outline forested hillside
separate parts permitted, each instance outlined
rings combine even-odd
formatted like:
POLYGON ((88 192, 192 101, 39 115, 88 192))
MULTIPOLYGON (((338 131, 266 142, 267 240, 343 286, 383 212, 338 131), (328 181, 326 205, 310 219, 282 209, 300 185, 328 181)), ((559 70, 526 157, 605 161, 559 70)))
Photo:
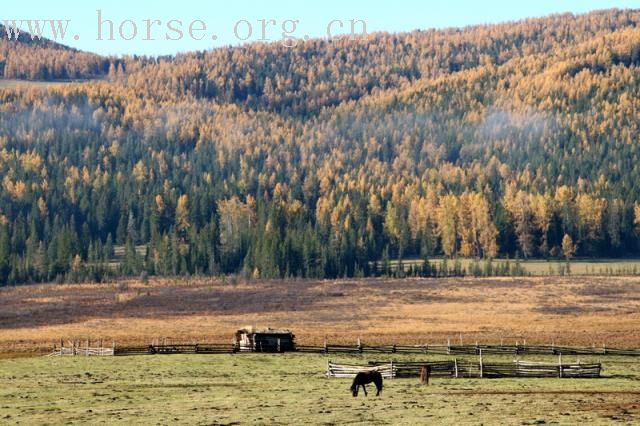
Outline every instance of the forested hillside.
POLYGON ((111 60, 92 53, 82 52, 53 42, 43 38, 38 39, 23 31, 19 32, 18 41, 13 39, 15 33, 0 24, 0 78, 10 79, 41 80, 47 81, 54 80, 83 79, 95 78, 106 75, 112 62, 117 65, 119 61, 111 60))
POLYGON ((0 89, 0 284, 65 279, 98 279, 113 273, 165 275, 243 272, 256 277, 329 277, 373 274, 372 262, 386 258, 493 257, 638 256, 640 247, 640 11, 613 10, 578 16, 561 15, 506 24, 393 35, 376 33, 361 41, 312 41, 292 49, 276 44, 219 49, 167 58, 125 58, 116 60, 54 46, 0 40, 0 74, 7 78, 42 79, 104 77, 99 80, 47 88, 26 86, 0 89), (124 246, 123 262, 115 269, 111 263, 115 246, 124 246))

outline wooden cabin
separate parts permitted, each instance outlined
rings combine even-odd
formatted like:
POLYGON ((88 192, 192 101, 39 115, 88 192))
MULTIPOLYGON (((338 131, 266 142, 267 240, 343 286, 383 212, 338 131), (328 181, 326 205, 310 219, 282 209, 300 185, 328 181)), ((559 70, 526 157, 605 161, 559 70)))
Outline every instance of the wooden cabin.
POLYGON ((243 352, 286 352, 295 350, 295 335, 289 330, 267 328, 265 329, 257 329, 253 327, 246 327, 236 332, 234 342, 235 350, 243 352))

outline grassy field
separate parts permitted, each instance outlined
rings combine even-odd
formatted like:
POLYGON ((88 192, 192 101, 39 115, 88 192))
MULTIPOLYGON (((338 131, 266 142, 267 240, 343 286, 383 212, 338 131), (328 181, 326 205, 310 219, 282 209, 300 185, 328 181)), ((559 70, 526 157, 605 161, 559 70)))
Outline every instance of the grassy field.
MULTIPOLYGON (((494 270, 499 270, 501 266, 508 264, 514 267, 516 263, 520 265, 525 275, 537 276, 584 275, 601 276, 606 275, 640 275, 640 259, 574 259, 569 264, 569 270, 567 270, 567 262, 563 260, 536 260, 494 259, 492 263, 494 270)), ((472 275, 473 267, 476 263, 483 271, 487 260, 477 260, 466 258, 461 258, 457 261, 468 275, 472 275)), ((420 268, 423 264, 423 260, 409 259, 401 261, 406 271, 410 265, 420 268)), ((439 268, 443 265, 443 258, 429 258, 430 264, 439 268)), ((390 266, 392 271, 398 270, 399 260, 392 260, 390 266)), ((456 260, 448 259, 447 264, 449 269, 453 269, 456 260)), ((379 261, 377 267, 382 268, 379 261)))
POLYGON ((78 84, 85 83, 89 81, 101 80, 103 79, 85 80, 63 80, 41 81, 35 81, 12 79, 4 79, 0 78, 0 89, 5 88, 11 89, 16 88, 29 88, 44 89, 52 87, 54 88, 66 85, 74 84, 78 84))
MULTIPOLYGON (((382 395, 354 398, 349 393, 350 380, 324 378, 327 358, 320 355, 274 355, 242 354, 244 355, 111 357, 99 358, 23 358, 0 361, 0 423, 23 424, 235 424, 343 424, 357 423, 378 424, 609 424, 614 423, 631 424, 640 420, 640 364, 623 359, 605 358, 606 378, 598 379, 433 379, 430 386, 420 386, 418 379, 387 379, 382 395)), ((366 363, 366 356, 339 357, 343 361, 366 363)))
POLYGON ((0 79, 0 88, 12 88, 25 87, 42 88, 46 88, 52 86, 56 86, 68 84, 72 83, 72 81, 30 81, 24 80, 4 79, 0 79))
POLYGON ((300 344, 321 344, 326 337, 332 343, 354 344, 360 336, 364 343, 443 344, 448 340, 467 343, 513 343, 526 339, 529 344, 590 345, 617 347, 640 347, 640 277, 526 277, 521 278, 373 279, 351 280, 283 280, 242 282, 232 279, 166 279, 144 283, 135 280, 106 284, 54 284, 0 288, 0 353, 46 352, 60 339, 81 341, 103 339, 108 344, 148 344, 157 339, 166 338, 172 342, 207 342, 230 343, 234 331, 247 325, 289 328, 294 331, 300 344))

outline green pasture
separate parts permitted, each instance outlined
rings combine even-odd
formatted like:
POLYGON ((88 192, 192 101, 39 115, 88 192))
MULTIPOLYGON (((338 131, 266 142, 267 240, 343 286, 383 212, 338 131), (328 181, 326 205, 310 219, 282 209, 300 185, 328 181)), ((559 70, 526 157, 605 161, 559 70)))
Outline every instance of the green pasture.
MULTIPOLYGON (((349 393, 350 380, 327 379, 324 375, 328 357, 321 355, 295 354, 279 355, 241 354, 237 355, 174 355, 170 356, 30 358, 0 360, 0 424, 9 424, 360 424, 588 424, 634 423, 640 411, 640 361, 628 358, 603 358, 605 377, 600 379, 436 379, 428 386, 420 385, 418 379, 386 379, 383 395, 353 398, 349 393)), ((384 360, 391 359, 390 355, 330 356, 335 361, 366 363, 369 359, 384 360)), ((395 360, 439 360, 448 357, 400 356, 396 353, 395 360)), ((581 357, 582 361, 597 361, 598 357, 581 357)), ((511 357, 484 357, 504 361, 511 357)), ((550 357, 539 357, 534 359, 551 361, 550 357)), ((573 356, 565 361, 576 361, 573 356)))

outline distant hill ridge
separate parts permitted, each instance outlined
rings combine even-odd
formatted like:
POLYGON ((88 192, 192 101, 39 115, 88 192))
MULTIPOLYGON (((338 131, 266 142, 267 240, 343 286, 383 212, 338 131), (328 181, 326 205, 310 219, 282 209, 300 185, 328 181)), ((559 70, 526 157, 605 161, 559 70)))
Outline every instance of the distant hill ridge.
POLYGON ((21 29, 17 40, 10 38, 4 25, 0 24, 0 78, 11 79, 19 79, 41 81, 48 81, 64 79, 87 79, 105 76, 108 72, 111 60, 92 53, 84 52, 50 40, 43 37, 38 38, 21 29))

